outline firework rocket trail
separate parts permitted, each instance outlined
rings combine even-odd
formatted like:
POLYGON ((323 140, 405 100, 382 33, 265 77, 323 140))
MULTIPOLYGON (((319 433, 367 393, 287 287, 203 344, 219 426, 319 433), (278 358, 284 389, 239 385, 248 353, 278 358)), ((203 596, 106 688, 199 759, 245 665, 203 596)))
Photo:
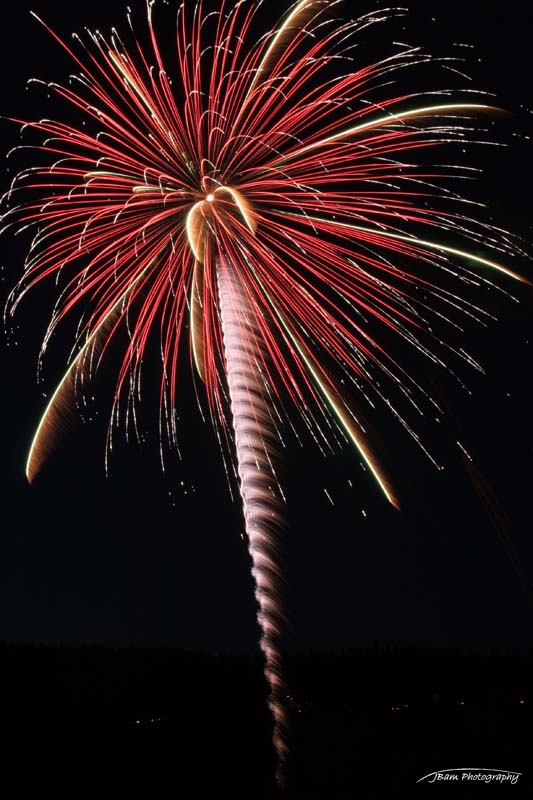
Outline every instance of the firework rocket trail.
POLYGON ((285 735, 288 725, 286 705, 287 689, 284 677, 279 642, 283 617, 280 597, 281 571, 278 549, 281 522, 274 465, 277 453, 277 438, 265 392, 263 380, 258 370, 262 360, 257 328, 253 322, 254 314, 236 274, 223 257, 217 261, 217 271, 223 339, 241 493, 248 545, 253 564, 252 572, 256 589, 256 598, 259 606, 258 621, 262 629, 261 646, 265 659, 265 672, 270 688, 269 706, 274 720, 273 741, 278 758, 277 779, 282 782, 287 749, 285 735))

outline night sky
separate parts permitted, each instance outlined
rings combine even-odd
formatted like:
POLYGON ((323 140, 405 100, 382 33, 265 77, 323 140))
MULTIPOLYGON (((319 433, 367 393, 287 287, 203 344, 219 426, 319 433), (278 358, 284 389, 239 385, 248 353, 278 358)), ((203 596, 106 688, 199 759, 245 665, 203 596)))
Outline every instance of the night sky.
MULTIPOLYGON (((461 375, 473 392, 470 396, 419 360, 418 368, 448 412, 440 426, 423 423, 423 436, 446 469, 437 473, 394 421, 381 412, 369 420, 383 447, 383 459, 399 489, 402 513, 388 508, 348 447, 325 460, 307 438, 303 449, 289 437, 282 479, 289 500, 284 551, 287 578, 288 648, 344 648, 377 640, 466 646, 525 647, 531 643, 533 603, 523 583, 533 584, 533 546, 530 517, 533 444, 531 355, 533 348, 533 290, 519 286, 520 306, 489 295, 486 305, 500 317, 489 329, 468 329, 469 349, 487 369, 483 378, 465 369, 461 375), (498 526, 484 508, 455 441, 461 440, 475 458, 481 482, 501 509, 498 526)), ((258 636, 249 559, 243 538, 239 502, 231 502, 218 446, 209 425, 202 422, 185 367, 180 394, 182 461, 169 453, 165 475, 161 471, 157 433, 157 367, 148 366, 141 418, 148 440, 143 448, 118 436, 108 478, 104 468, 105 437, 114 375, 112 356, 95 388, 95 399, 87 416, 95 417, 72 432, 31 487, 23 477, 26 454, 46 398, 59 379, 70 343, 68 331, 53 338, 41 385, 36 382, 37 354, 54 298, 54 286, 42 286, 23 303, 2 339, 2 534, 0 538, 0 640, 58 643, 160 644, 211 651, 254 651, 258 636)), ((383 26, 383 33, 445 55, 456 41, 475 45, 467 53, 473 86, 496 92, 498 105, 513 113, 499 122, 502 140, 511 146, 476 153, 484 172, 481 188, 497 223, 532 241, 531 210, 532 118, 522 106, 532 107, 530 62, 533 21, 515 0, 498 6, 480 2, 417 2, 405 22, 383 26)), ((37 76, 60 82, 73 68, 49 35, 29 15, 29 0, 11 4, 3 36, 1 114, 34 118, 47 114, 46 90, 26 87, 26 78, 37 76)), ((126 28, 124 4, 116 1, 69 4, 37 0, 30 6, 63 36, 89 26, 126 28)), ((0 241, 2 304, 19 275, 28 241, 4 235, 0 241)), ((3 152, 18 143, 18 126, 1 121, 3 152)), ((533 278, 531 262, 513 266, 533 278)), ((372 9, 373 4, 351 4, 353 11, 372 9)), ((3 167, 2 185, 10 180, 3 167)))

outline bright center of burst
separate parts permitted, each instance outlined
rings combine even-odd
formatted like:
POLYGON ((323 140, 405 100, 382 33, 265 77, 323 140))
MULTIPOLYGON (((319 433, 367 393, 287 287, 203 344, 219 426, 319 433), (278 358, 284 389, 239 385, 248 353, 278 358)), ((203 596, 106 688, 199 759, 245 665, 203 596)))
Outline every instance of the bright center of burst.
POLYGON ((199 263, 204 263, 205 247, 205 239, 213 234, 213 224, 220 222, 234 227, 236 232, 240 230, 238 226, 244 224, 251 234, 255 235, 257 226, 252 209, 245 196, 237 189, 227 186, 220 185, 213 191, 206 194, 200 194, 199 198, 191 207, 187 216, 186 226, 188 241, 195 258, 199 263), (206 208, 205 202, 211 203, 215 202, 217 206, 216 219, 211 219, 212 215, 206 208), (217 202, 220 195, 221 203, 217 202))

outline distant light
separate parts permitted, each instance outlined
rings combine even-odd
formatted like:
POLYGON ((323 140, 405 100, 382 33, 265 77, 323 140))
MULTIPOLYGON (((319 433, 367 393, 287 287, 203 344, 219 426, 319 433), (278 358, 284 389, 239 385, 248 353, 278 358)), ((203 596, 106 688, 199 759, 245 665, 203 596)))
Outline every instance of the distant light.
POLYGON ((206 196, 206 200, 209 202, 212 202, 214 200, 214 196, 213 194, 209 194, 206 196))

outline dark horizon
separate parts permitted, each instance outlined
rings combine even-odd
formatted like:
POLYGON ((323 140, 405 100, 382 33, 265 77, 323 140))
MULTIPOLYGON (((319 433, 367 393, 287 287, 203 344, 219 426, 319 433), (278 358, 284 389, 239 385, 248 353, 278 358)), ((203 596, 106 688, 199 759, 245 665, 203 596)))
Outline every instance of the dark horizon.
POLYGON ((39 783, 72 792, 82 787, 130 792, 145 786, 152 796, 194 789, 195 797, 212 797, 215 792, 230 792, 232 797, 344 800, 351 797, 380 797, 411 786, 434 770, 455 768, 465 763, 520 773, 515 791, 524 796, 531 792, 530 759, 533 687, 532 652, 528 657, 498 654, 483 656, 412 648, 372 647, 341 655, 300 653, 288 657, 286 664, 289 681, 290 745, 286 792, 276 792, 271 783, 274 766, 261 657, 185 653, 165 649, 26 646, 0 645, 0 694, 6 775, 17 769, 28 780, 28 764, 39 783))

